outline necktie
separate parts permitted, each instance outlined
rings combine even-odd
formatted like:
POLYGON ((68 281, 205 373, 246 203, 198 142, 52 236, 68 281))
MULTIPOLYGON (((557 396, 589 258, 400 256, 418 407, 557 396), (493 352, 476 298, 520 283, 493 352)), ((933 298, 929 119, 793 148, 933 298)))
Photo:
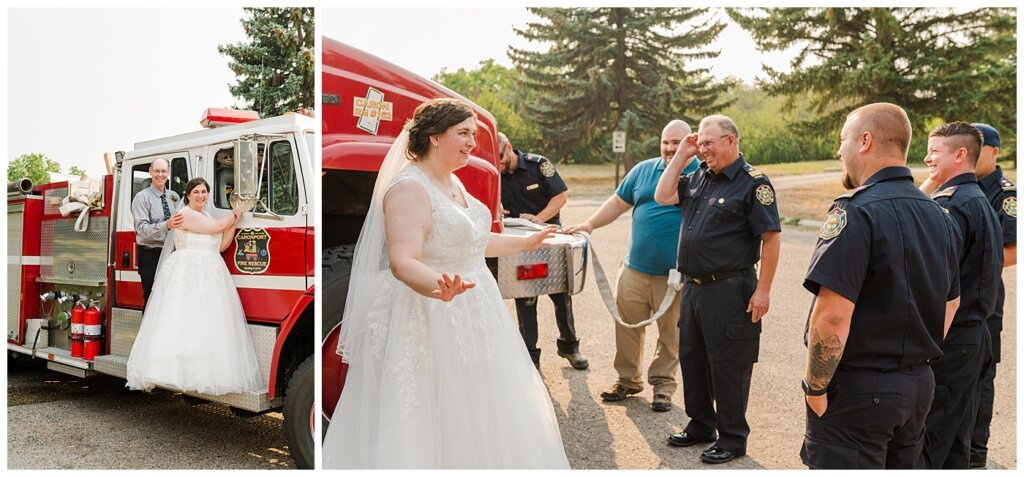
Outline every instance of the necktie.
POLYGON ((171 214, 169 206, 166 199, 166 194, 161 194, 160 198, 161 198, 162 207, 165 221, 169 220, 171 214))

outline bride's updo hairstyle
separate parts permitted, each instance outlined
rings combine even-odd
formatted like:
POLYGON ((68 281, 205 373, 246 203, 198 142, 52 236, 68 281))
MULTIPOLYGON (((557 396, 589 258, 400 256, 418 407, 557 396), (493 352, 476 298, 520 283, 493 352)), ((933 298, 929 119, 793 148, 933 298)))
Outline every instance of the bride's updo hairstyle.
POLYGON ((211 188, 206 180, 200 177, 197 177, 190 180, 186 185, 184 196, 183 200, 185 205, 189 205, 189 200, 188 196, 197 186, 201 185, 205 186, 208 192, 211 192, 211 188))
POLYGON ((468 104, 464 101, 452 98, 437 98, 426 102, 417 107, 413 114, 413 118, 405 126, 409 131, 409 143, 406 157, 411 161, 415 162, 424 158, 430 147, 430 137, 442 134, 450 128, 476 115, 468 104))

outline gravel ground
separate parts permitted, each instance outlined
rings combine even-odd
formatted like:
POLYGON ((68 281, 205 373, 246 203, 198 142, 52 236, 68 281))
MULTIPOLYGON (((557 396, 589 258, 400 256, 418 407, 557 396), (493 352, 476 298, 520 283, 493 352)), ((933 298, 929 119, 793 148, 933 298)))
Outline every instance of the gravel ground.
MULTIPOLYGON (((556 325, 550 300, 542 299, 538 305, 542 354, 542 374, 552 397, 570 464, 576 469, 709 469, 698 458, 705 445, 681 449, 669 447, 664 441, 670 433, 681 431, 688 420, 682 408, 682 386, 673 397, 674 409, 663 414, 650 411, 651 387, 619 403, 604 404, 598 394, 617 380, 612 364, 614 353, 613 323, 589 274, 584 291, 574 297, 575 322, 583 354, 590 359, 590 369, 577 372, 555 354, 556 325)), ((816 230, 787 225, 784 230, 780 264, 772 291, 771 309, 764 320, 759 363, 755 365, 747 417, 751 427, 747 456, 714 468, 739 469, 803 469, 798 453, 802 442, 805 418, 799 381, 803 373, 805 352, 801 336, 812 296, 801 287, 816 238, 816 230)), ((999 368, 989 461, 990 468, 1016 468, 1016 267, 1003 274, 1008 292, 1003 339, 1003 359, 999 368)), ((626 252, 630 219, 628 215, 594 233, 593 242, 610 280, 614 282, 619 260, 626 252)), ((605 197, 572 197, 561 215, 564 226, 584 221, 600 204, 605 197)), ((656 330, 651 329, 645 340, 645 366, 652 359, 656 330)), ((514 302, 508 301, 509 309, 514 313, 514 302)))
POLYGON ((46 369, 44 360, 35 360, 8 372, 8 407, 7 440, 9 469, 277 469, 294 467, 285 440, 281 415, 277 412, 246 418, 235 417, 227 407, 210 403, 191 404, 183 395, 158 390, 152 393, 130 392, 125 389, 123 380, 105 376, 94 377, 84 380, 46 369))

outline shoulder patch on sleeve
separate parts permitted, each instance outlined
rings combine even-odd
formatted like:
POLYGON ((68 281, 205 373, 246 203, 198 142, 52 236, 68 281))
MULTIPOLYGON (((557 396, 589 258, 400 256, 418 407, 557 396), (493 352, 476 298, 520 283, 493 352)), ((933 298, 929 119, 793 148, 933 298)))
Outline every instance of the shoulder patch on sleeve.
POLYGON ((846 210, 841 206, 837 206, 832 209, 826 215, 819 231, 819 238, 822 240, 829 240, 838 236, 846 226, 848 218, 846 210))
POLYGON ((1016 218, 1016 212, 1017 198, 1014 196, 1007 196, 1003 201, 1001 206, 1003 211, 1009 216, 1016 218))
POLYGON ((767 206, 772 204, 775 200, 775 195, 773 190, 771 186, 767 184, 762 184, 756 188, 755 192, 755 196, 761 204, 767 206))
POLYGON ((541 173, 544 177, 553 177, 556 171, 552 163, 545 158, 540 164, 539 168, 541 173))

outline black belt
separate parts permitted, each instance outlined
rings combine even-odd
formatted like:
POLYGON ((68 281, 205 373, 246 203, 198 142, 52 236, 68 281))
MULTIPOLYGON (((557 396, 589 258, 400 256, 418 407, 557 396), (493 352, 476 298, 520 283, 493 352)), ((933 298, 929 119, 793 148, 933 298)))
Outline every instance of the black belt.
POLYGON ((146 250, 157 251, 162 251, 162 247, 153 247, 141 245, 138 245, 138 247, 146 250))
POLYGON ((707 275, 708 276, 697 277, 686 275, 684 278, 685 283, 691 283, 697 285, 702 285, 729 278, 755 273, 755 269, 753 267, 745 269, 721 272, 707 275))

